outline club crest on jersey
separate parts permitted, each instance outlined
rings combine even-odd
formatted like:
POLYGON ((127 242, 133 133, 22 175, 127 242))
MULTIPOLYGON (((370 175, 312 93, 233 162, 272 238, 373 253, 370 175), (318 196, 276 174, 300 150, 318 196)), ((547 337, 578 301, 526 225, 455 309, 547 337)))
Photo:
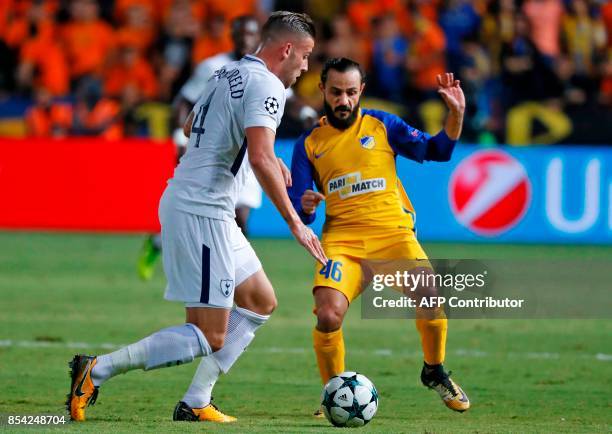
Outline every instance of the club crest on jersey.
POLYGON ((364 136, 360 138, 359 139, 360 143, 363 148, 369 150, 375 147, 375 140, 373 136, 364 136))
POLYGON ((232 293, 234 289, 234 281, 231 279, 221 279, 220 283, 220 287, 221 291, 225 297, 229 297, 232 293))
POLYGON ((267 112, 273 115, 277 113, 279 109, 279 104, 276 98, 274 97, 267 97, 265 101, 264 102, 264 106, 267 112))

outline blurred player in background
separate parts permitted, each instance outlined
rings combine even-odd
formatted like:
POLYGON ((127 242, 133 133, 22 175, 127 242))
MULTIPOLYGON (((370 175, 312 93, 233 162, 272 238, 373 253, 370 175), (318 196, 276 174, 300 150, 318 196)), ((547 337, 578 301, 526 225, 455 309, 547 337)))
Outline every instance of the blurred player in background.
POLYGON ((85 407, 94 403, 100 386, 114 376, 135 369, 149 370, 178 365, 202 358, 187 392, 175 407, 173 419, 179 421, 201 421, 232 422, 236 419, 221 412, 211 402, 212 389, 220 374, 228 371, 252 340, 257 329, 265 323, 276 306, 275 293, 253 249, 235 222, 235 202, 245 178, 252 169, 260 183, 288 225, 295 238, 322 264, 327 261, 316 235, 302 223, 287 194, 286 187, 291 184, 290 173, 274 154, 275 134, 284 112, 285 92, 308 67, 308 59, 314 46, 315 28, 308 15, 288 12, 274 12, 263 27, 263 43, 256 56, 247 56, 222 68, 210 80, 205 92, 198 100, 185 125, 185 134, 190 137, 187 149, 160 201, 159 214, 162 227, 163 263, 168 282, 165 299, 185 303, 186 323, 160 330, 141 340, 111 353, 100 356, 76 355, 71 362, 71 386, 67 404, 72 420, 85 421, 85 407))
MULTIPOLYGON (((183 132, 182 126, 197 100, 205 90, 209 79, 213 73, 229 63, 240 59, 247 54, 254 53, 260 42, 260 30, 258 21, 254 16, 244 15, 234 19, 231 24, 231 37, 234 48, 231 52, 221 53, 204 60, 197 65, 192 76, 182 87, 174 103, 175 119, 177 127, 173 134, 173 141, 177 147, 178 159, 184 154, 187 143, 187 138, 183 132)), ((262 202, 262 189, 252 173, 247 179, 236 204, 236 220, 244 235, 248 237, 248 218, 251 210, 259 208, 262 202)), ((161 239, 159 234, 153 234, 145 240, 138 262, 138 273, 141 279, 150 280, 154 274, 155 264, 161 252, 161 239)), ((301 103, 289 87, 285 92, 288 102, 298 106, 300 118, 305 125, 311 126, 317 115, 314 109, 301 103)))
MULTIPOLYGON (((425 253, 416 239, 414 210, 397 176, 395 162, 397 154, 415 161, 448 161, 461 132, 465 105, 465 99, 459 83, 450 73, 438 75, 438 92, 450 110, 444 129, 432 137, 410 126, 397 116, 381 111, 360 109, 360 97, 365 86, 364 73, 359 64, 347 58, 335 58, 327 61, 322 70, 320 88, 324 97, 325 116, 316 127, 301 137, 295 145, 292 163, 293 185, 290 190, 290 198, 306 224, 314 222, 316 206, 326 199, 326 219, 322 240, 325 253, 330 259, 325 266, 316 268, 313 288, 317 325, 313 332, 314 346, 321 379, 324 384, 333 376, 345 371, 344 361, 345 351, 342 329, 343 318, 351 302, 359 296, 371 278, 368 268, 374 260, 422 260, 424 268, 430 267, 425 253), (318 192, 313 191, 313 182, 317 185, 318 192)), ((443 311, 428 312, 417 307, 416 325, 421 337, 424 360, 421 378, 424 385, 437 391, 448 408, 461 412, 467 410, 470 404, 466 395, 443 369, 448 322, 443 311)))

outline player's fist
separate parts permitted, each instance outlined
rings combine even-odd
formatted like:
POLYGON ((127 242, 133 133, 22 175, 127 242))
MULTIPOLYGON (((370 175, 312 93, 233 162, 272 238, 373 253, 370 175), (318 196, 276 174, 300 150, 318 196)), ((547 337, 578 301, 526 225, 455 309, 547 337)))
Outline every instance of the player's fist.
POLYGON ((277 161, 283 177, 286 187, 291 187, 292 185, 292 180, 291 173, 287 166, 285 164, 282 159, 277 157, 277 161))
POLYGON ((303 212, 307 214, 313 214, 315 211, 319 203, 325 199, 324 195, 318 192, 311 190, 306 190, 303 195, 301 199, 301 204, 303 212))

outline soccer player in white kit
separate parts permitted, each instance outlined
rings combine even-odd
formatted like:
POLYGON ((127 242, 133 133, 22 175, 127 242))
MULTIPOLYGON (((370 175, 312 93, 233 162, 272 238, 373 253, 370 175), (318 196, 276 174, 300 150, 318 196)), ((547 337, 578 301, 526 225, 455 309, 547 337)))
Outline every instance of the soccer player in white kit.
POLYGON ((139 368, 147 370, 184 364, 202 357, 189 389, 174 409, 173 420, 232 422, 235 418, 225 415, 210 402, 212 389, 219 375, 228 371, 254 337, 254 332, 265 323, 276 306, 274 291, 254 251, 237 226, 234 219, 235 200, 245 177, 252 168, 261 185, 286 221, 293 235, 316 259, 325 264, 327 259, 315 234, 302 223, 286 192, 291 176, 274 155, 275 130, 280 123, 284 108, 285 91, 308 66, 308 58, 314 46, 314 26, 308 15, 282 11, 273 13, 263 27, 261 47, 257 54, 226 65, 210 79, 215 81, 198 100, 185 125, 189 140, 188 148, 160 201, 159 215, 162 226, 163 262, 168 282, 165 299, 184 302, 187 323, 163 329, 135 343, 108 354, 97 356, 76 355, 71 362, 71 387, 67 403, 72 420, 85 420, 85 407, 96 402, 99 386, 115 375, 139 368))
MULTIPOLYGON (((231 62, 238 60, 247 54, 253 53, 259 44, 260 34, 260 27, 257 19, 253 16, 246 15, 235 18, 231 24, 231 35, 234 51, 221 53, 204 60, 195 67, 193 74, 181 88, 176 102, 178 115, 182 124, 192 108, 208 85, 208 80, 215 72, 231 62)), ((247 222, 250 210, 261 206, 262 198, 262 191, 252 171, 247 178, 236 201, 236 219, 239 226, 247 237, 247 222)), ((173 139, 177 145, 187 141, 182 130, 174 133, 173 139)), ((288 98, 292 89, 288 88, 286 92, 288 98)))
MULTIPOLYGON (((188 144, 188 139, 184 132, 183 126, 189 114, 209 83, 208 79, 218 70, 227 64, 239 60, 247 54, 251 54, 258 48, 260 41, 260 27, 256 17, 248 15, 243 15, 234 19, 231 24, 231 37, 234 47, 232 51, 218 54, 202 61, 195 68, 193 74, 181 88, 173 104, 173 116, 178 127, 173 134, 173 141, 177 148, 177 156, 179 160, 185 152, 188 144)), ((251 208, 260 208, 262 200, 262 190, 251 170, 236 202, 236 220, 245 235, 247 235, 247 221, 251 208)), ((161 240, 161 233, 149 235, 145 240, 137 264, 138 275, 143 280, 151 280, 155 270, 155 266, 162 249, 161 240)))

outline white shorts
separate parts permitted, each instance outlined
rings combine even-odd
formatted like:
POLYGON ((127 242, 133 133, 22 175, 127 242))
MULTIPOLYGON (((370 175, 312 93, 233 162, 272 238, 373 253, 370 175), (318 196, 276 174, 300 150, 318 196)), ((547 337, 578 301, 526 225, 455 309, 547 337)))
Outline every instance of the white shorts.
POLYGON ((259 208, 262 203, 262 189, 257 180, 253 172, 251 170, 250 173, 247 177, 246 181, 241 190, 238 199, 237 197, 236 208, 247 207, 253 209, 259 208))
POLYGON ((210 307, 229 308, 233 307, 234 288, 263 267, 250 244, 234 221, 224 221, 183 212, 162 204, 160 208, 163 266, 168 282, 165 293, 165 299, 184 302, 187 307, 210 307))

